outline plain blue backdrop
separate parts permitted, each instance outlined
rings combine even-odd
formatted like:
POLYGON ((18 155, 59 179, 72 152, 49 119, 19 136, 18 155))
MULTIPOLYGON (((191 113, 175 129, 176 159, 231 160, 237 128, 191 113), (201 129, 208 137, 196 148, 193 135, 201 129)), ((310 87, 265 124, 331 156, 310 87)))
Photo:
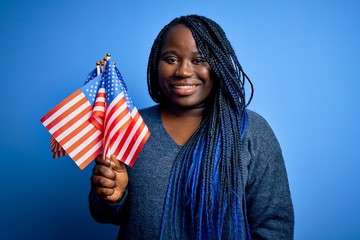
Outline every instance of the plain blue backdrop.
POLYGON ((339 0, 335 1, 228 1, 137 1, 81 1, 69 0, 53 1, 38 0, 28 1, 15 0, 0 2, 0 36, 1 95, 0 146, 1 154, 0 179, 0 239, 115 239, 118 227, 96 223, 89 215, 87 197, 92 164, 82 171, 67 157, 52 160, 49 148, 49 134, 40 122, 40 118, 62 100, 82 85, 87 74, 107 52, 111 53, 128 86, 130 94, 139 109, 153 104, 147 93, 146 76, 147 60, 152 43, 160 29, 173 18, 181 15, 193 13, 204 15, 213 19, 223 27, 234 47, 243 67, 254 83, 255 95, 250 107, 265 117, 272 127, 281 144, 286 163, 295 211, 295 240, 336 239, 360 239, 360 150, 359 146, 360 126, 360 73, 360 18, 358 1, 339 0))

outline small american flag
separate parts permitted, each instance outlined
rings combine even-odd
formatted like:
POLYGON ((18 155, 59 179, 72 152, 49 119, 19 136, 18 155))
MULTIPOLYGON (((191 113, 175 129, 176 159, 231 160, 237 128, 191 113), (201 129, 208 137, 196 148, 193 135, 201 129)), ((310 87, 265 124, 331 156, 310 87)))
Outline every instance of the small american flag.
POLYGON ((67 154, 73 159, 80 169, 84 169, 96 156, 103 152, 105 157, 115 154, 119 160, 130 166, 133 165, 138 154, 149 137, 150 133, 146 125, 129 97, 126 85, 121 76, 119 71, 109 58, 106 62, 104 71, 97 75, 96 69, 89 74, 85 82, 84 86, 76 91, 60 103, 43 117, 41 119, 42 124, 47 128, 51 135, 50 145, 54 158, 63 156, 67 154))
POLYGON ((129 125, 126 130, 121 132, 118 136, 114 145, 117 147, 114 152, 118 159, 121 159, 121 161, 132 167, 140 151, 146 142, 150 135, 150 132, 137 109, 134 105, 128 93, 126 85, 121 75, 119 70, 115 67, 116 73, 120 82, 120 86, 122 86, 128 108, 129 108, 131 117, 131 121, 129 125))

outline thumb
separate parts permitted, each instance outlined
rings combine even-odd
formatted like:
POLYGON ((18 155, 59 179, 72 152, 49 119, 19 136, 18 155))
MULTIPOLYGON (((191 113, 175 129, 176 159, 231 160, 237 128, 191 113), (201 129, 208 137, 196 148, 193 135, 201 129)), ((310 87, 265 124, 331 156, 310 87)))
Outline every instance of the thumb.
POLYGON ((113 153, 110 157, 111 162, 110 164, 113 170, 119 172, 126 170, 126 169, 125 165, 118 160, 114 154, 113 153))

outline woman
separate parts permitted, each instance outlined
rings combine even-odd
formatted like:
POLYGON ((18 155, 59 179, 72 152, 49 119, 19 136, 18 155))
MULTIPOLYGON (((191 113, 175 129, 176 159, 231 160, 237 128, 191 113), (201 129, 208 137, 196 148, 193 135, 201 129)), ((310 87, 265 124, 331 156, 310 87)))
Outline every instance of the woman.
POLYGON ((151 136, 139 155, 133 168, 127 168, 113 157, 104 161, 101 156, 97 158, 91 179, 92 185, 90 193, 90 211, 94 219, 100 222, 120 225, 118 239, 292 239, 294 223, 293 209, 284 162, 279 144, 269 125, 262 117, 246 108, 245 83, 250 81, 244 72, 225 34, 219 25, 206 17, 191 15, 174 19, 161 30, 152 47, 148 65, 148 85, 150 96, 158 105, 141 110, 141 114, 151 132, 151 136))

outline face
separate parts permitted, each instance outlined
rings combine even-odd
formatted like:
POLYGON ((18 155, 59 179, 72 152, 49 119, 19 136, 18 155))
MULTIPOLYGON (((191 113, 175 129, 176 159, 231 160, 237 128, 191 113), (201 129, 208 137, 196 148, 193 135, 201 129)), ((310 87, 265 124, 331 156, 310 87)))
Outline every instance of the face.
POLYGON ((188 109, 203 108, 208 98, 212 91, 214 82, 211 76, 211 70, 209 65, 203 56, 199 51, 196 45, 195 41, 189 28, 184 25, 176 25, 170 29, 164 41, 161 51, 158 70, 159 84, 163 94, 166 98, 168 105, 179 109, 188 109))

